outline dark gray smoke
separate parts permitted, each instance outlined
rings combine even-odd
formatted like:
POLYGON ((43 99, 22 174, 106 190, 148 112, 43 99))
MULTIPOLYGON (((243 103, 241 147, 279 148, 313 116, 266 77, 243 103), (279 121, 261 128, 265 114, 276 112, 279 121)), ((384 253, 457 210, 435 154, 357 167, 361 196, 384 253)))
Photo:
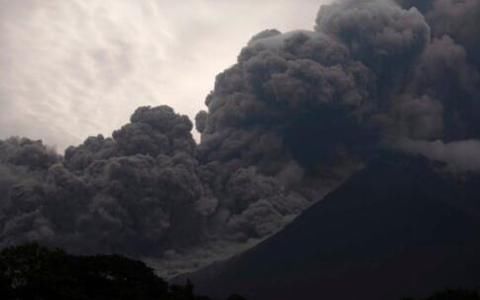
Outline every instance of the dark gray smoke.
POLYGON ((451 170, 455 172, 476 171, 480 170, 480 140, 465 140, 461 141, 448 143, 444 143, 440 141, 431 142, 423 141, 404 141, 398 147, 408 153, 420 154, 440 162, 446 163, 451 170))
POLYGON ((195 118, 196 129, 201 133, 201 142, 197 146, 191 136, 192 122, 166 106, 138 108, 131 118, 131 122, 112 134, 112 138, 90 137, 80 146, 68 148, 62 158, 38 142, 15 138, 0 142, 0 245, 4 246, 34 239, 82 252, 119 252, 139 256, 184 251, 214 241, 245 243, 270 236, 315 201, 320 199, 360 167, 379 147, 395 147, 445 162, 457 170, 478 171, 480 128, 480 2, 475 0, 390 1, 386 0, 343 0, 320 8, 314 31, 297 31, 282 33, 276 30, 266 30, 254 36, 240 53, 237 63, 217 76, 214 89, 206 99, 207 111, 201 111, 195 118))
POLYGON ((3 245, 21 242, 25 240, 36 239, 82 252, 121 252, 129 254, 146 253, 166 247, 186 246, 196 242, 202 234, 202 215, 196 208, 203 200, 204 190, 197 173, 198 163, 194 156, 195 144, 190 133, 193 124, 186 117, 175 114, 172 109, 164 106, 155 108, 140 108, 131 116, 131 123, 114 133, 112 138, 90 137, 81 146, 68 148, 63 161, 38 142, 14 139, 0 143, 2 154, 2 173, 7 173, 1 184, 8 194, 2 194, 1 241, 3 245))

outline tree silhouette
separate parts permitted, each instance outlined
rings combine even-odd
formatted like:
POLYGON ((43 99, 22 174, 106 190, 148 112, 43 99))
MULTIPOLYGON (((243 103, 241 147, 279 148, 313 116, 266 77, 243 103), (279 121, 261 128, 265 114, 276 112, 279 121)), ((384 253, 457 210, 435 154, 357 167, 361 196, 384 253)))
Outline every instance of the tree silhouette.
POLYGON ((246 300, 245 298, 239 295, 235 294, 231 295, 227 300, 246 300))
POLYGON ((194 286, 189 280, 185 286, 176 285, 171 287, 163 280, 155 275, 153 271, 143 263, 116 255, 78 256, 70 255, 59 249, 52 250, 34 243, 21 246, 6 248, 0 252, 0 291, 1 299, 30 300, 58 300, 62 299, 81 300, 195 300, 206 300, 210 298, 194 296, 194 286))
MULTIPOLYGON (((461 290, 460 289, 454 290, 450 289, 440 292, 438 292, 427 298, 423 299, 424 300, 480 300, 480 297, 477 291, 461 290)), ((415 300, 412 298, 405 298, 402 300, 415 300)))

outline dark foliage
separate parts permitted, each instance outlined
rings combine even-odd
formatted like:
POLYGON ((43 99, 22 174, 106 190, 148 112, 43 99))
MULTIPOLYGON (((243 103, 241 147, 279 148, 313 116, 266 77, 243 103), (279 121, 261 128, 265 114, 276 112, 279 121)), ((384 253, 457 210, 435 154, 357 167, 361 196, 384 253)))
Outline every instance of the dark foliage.
MULTIPOLYGON (((474 291, 464 290, 447 290, 445 291, 436 293, 433 295, 429 297, 424 299, 425 300, 480 300, 480 296, 479 296, 478 292, 474 291)), ((415 300, 412 298, 406 298, 403 300, 415 300)))
MULTIPOLYGON (((34 243, 21 246, 6 248, 0 252, 0 299, 31 300, 54 300, 59 299, 82 300, 137 300, 206 300, 210 298, 194 296, 192 284, 188 281, 185 286, 177 285, 170 286, 163 280, 155 275, 152 269, 148 268, 144 263, 116 255, 80 256, 70 255, 59 249, 51 250, 34 243)), ((230 299, 244 299, 236 296, 230 299)))

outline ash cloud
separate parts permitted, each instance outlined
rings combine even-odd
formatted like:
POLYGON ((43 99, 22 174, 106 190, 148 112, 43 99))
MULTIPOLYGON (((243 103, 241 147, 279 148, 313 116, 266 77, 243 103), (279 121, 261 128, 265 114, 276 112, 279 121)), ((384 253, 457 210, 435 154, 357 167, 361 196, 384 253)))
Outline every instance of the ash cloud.
POLYGON ((440 141, 429 142, 425 141, 414 141, 408 140, 402 142, 398 147, 408 153, 418 154, 429 158, 432 160, 446 163, 451 170, 457 172, 480 171, 480 140, 464 140, 455 142, 447 143, 440 141))
MULTIPOLYGON (((175 253, 175 257, 216 242, 245 245, 268 237, 355 172, 380 148, 393 146, 407 152, 446 162, 451 168, 462 171, 478 171, 480 128, 480 79, 477 53, 480 6, 474 1, 433 0, 429 1, 343 0, 320 8, 314 30, 302 30, 284 33, 271 29, 256 34, 240 52, 237 63, 218 75, 213 91, 206 98, 207 109, 196 116, 195 125, 202 138, 198 145, 191 137, 192 122, 169 107, 141 107, 134 112, 130 122, 108 137, 89 137, 82 145, 68 148, 62 158, 40 143, 23 139, 10 139, 0 143, 0 189, 1 193, 0 246, 35 239, 79 251, 96 252, 119 252, 137 256, 159 256, 163 253, 175 253)), ((160 265, 167 267, 168 254, 160 265)))
POLYGON ((168 240, 170 246, 184 246, 194 242, 201 234, 201 214, 196 211, 194 204, 202 199, 203 187, 196 173, 197 163, 192 156, 195 144, 190 133, 193 124, 186 117, 175 114, 171 108, 163 106, 154 108, 141 107, 133 114, 130 123, 114 133, 113 138, 91 137, 81 146, 67 149, 65 157, 61 159, 54 155, 39 142, 11 139, 2 144, 6 159, 2 161, 2 167, 12 170, 13 178, 11 193, 3 202, 1 221, 2 235, 2 244, 18 243, 26 239, 36 239, 62 246, 81 252, 120 252, 130 254, 147 253, 153 249, 162 249, 168 240))

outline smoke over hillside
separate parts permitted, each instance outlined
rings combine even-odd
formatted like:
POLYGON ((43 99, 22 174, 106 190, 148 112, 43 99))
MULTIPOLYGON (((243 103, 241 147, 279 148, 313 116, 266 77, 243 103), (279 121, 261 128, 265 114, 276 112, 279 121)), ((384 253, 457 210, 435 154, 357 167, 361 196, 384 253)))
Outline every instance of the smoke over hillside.
POLYGON ((217 76, 214 89, 206 99, 207 111, 200 112, 195 119, 196 127, 201 134, 201 142, 197 145, 191 136, 192 122, 169 107, 141 107, 131 116, 131 122, 113 133, 111 138, 89 137, 81 146, 68 148, 62 158, 37 141, 12 137, 0 143, 0 245, 5 246, 29 240, 37 240, 80 252, 119 252, 136 256, 158 256, 165 251, 184 251, 216 240, 239 243, 267 237, 334 188, 361 166, 379 147, 397 147, 452 164, 466 162, 459 158, 465 150, 477 163, 472 167, 459 169, 478 170, 480 153, 467 146, 477 147, 480 136, 480 1, 435 0, 429 1, 347 0, 324 6, 319 11, 314 30, 282 33, 276 30, 267 30, 254 36, 240 53, 237 63, 217 76), (437 147, 449 148, 451 142, 454 149, 444 154, 437 147))

